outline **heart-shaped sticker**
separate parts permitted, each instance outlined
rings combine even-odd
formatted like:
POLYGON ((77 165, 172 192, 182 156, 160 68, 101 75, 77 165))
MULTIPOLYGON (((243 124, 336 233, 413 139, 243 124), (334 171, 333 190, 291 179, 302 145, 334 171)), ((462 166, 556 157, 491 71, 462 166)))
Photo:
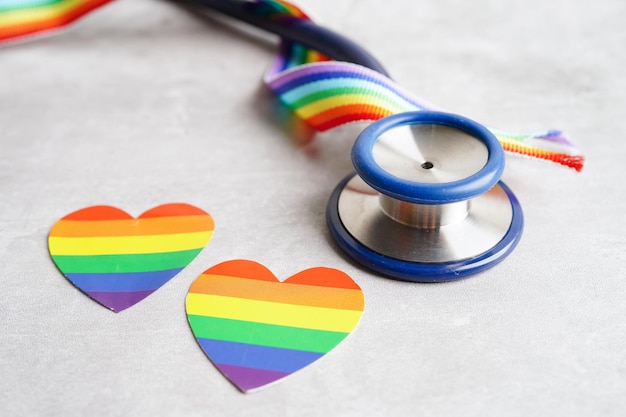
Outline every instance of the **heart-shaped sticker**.
POLYGON ((207 270, 194 281, 187 296, 186 309, 190 326, 201 348, 217 368, 235 385, 244 392, 259 388, 283 378, 303 368, 322 357, 340 343, 356 327, 364 308, 364 297, 360 288, 347 274, 335 269, 319 267, 302 271, 282 282, 266 267, 256 262, 244 260, 234 260, 219 264, 207 270))
POLYGON ((207 212, 188 204, 175 203, 158 206, 147 211, 136 219, 124 211, 112 206, 93 206, 79 210, 65 216, 52 227, 48 240, 49 250, 53 260, 61 272, 78 288, 93 299, 115 312, 119 312, 137 303, 155 291, 177 274, 193 260, 211 239, 214 228, 213 219, 207 212))

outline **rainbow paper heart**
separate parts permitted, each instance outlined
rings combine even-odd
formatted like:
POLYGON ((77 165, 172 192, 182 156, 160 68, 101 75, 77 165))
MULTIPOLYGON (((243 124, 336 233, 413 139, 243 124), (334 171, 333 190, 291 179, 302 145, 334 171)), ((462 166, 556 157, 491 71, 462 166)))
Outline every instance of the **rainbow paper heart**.
POLYGON ((187 296, 186 309, 190 326, 201 348, 218 369, 241 390, 245 392, 261 387, 290 375, 322 357, 340 343, 357 325, 364 307, 364 297, 360 288, 347 274, 334 269, 319 267, 302 271, 281 283, 267 267, 252 261, 235 260, 222 263, 207 270, 194 281, 187 296))
POLYGON ((209 214, 198 208, 187 204, 165 204, 149 210, 136 219, 120 209, 109 206, 95 206, 76 211, 62 218, 51 229, 48 242, 50 253, 54 262, 64 275, 79 289, 98 302, 116 312, 121 311, 137 303, 155 291, 172 278, 194 259, 210 240, 214 229, 213 219, 209 214))

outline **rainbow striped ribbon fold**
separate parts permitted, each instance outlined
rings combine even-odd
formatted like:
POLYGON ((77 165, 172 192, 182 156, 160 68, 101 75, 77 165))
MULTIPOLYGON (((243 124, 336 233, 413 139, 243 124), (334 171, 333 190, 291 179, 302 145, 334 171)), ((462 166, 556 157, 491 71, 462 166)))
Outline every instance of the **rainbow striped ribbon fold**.
MULTIPOLYGON (((281 102, 294 111, 297 116, 318 131, 325 131, 347 123, 361 121, 374 121, 396 113, 423 110, 437 110, 434 106, 413 96, 389 78, 375 71, 352 63, 331 61, 326 57, 301 45, 282 40, 279 53, 263 79, 269 88, 277 94, 281 102)), ((584 164, 584 159, 575 146, 561 131, 555 130, 523 134, 513 133, 489 127, 502 145, 505 151, 525 156, 549 161, 581 171, 584 164)), ((311 20, 302 10, 282 0, 256 0, 267 5, 267 16, 273 19, 288 17, 311 20)))
POLYGON ((18 41, 36 35, 63 28, 90 12, 112 1, 113 0, 0 0, 0 44, 12 41, 18 41))
MULTIPOLYGON (((428 109, 435 110, 434 106, 416 98, 387 77, 365 67, 345 62, 330 61, 328 57, 294 42, 282 39, 279 51, 265 75, 264 81, 283 103, 308 124, 318 131, 324 131, 346 123, 361 121, 374 121, 395 113, 428 109)), ((35 34, 64 27, 89 12, 113 0, 0 0, 0 43, 22 39, 35 34)), ((584 158, 569 139, 559 130, 519 134, 490 128, 506 151, 525 156, 554 162, 581 171, 584 164, 584 158)), ((282 0, 254 0, 259 6, 259 12, 269 19, 278 20, 290 18, 311 20, 299 7, 282 0)))

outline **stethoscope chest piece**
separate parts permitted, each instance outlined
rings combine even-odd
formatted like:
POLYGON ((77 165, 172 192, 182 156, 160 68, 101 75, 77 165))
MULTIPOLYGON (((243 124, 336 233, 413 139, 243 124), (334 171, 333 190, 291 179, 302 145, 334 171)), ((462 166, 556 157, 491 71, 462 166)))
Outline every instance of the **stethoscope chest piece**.
POLYGON ((380 273, 398 279, 420 282, 435 282, 459 279, 491 267, 508 255, 520 239, 523 227, 523 216, 519 203, 512 192, 500 179, 504 166, 504 155, 501 146, 492 133, 479 124, 463 117, 445 113, 420 111, 397 114, 375 122, 364 130, 354 145, 352 159, 356 172, 343 180, 334 191, 328 203, 327 218, 331 233, 337 244, 359 263, 380 273))

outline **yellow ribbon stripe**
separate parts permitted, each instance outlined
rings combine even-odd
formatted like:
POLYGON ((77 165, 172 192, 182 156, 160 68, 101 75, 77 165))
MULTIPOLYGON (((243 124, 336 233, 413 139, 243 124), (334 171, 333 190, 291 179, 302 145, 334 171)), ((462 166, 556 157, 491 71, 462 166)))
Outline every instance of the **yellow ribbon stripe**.
POLYGON ((11 26, 23 24, 30 24, 34 21, 46 20, 58 17, 64 15, 85 2, 84 0, 66 0, 55 4, 22 10, 11 11, 0 14, 0 27, 5 26, 11 26))

